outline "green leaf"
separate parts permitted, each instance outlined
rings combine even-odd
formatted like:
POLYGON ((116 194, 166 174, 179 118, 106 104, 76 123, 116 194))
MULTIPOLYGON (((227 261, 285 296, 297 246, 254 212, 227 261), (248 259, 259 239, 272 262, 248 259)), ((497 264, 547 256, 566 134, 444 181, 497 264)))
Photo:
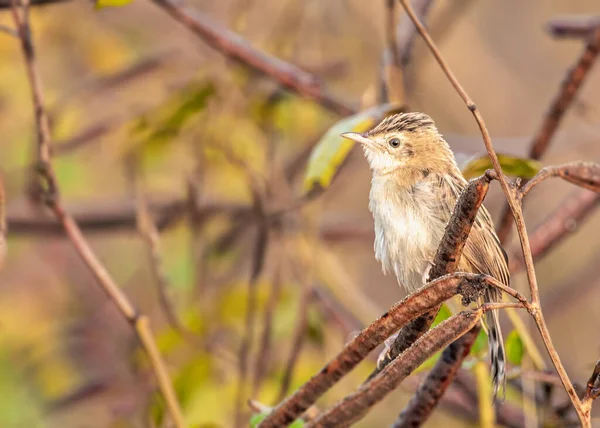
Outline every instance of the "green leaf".
POLYGON ((520 336, 517 330, 513 330, 508 336, 506 340, 506 352, 508 361, 512 364, 520 367, 524 353, 524 346, 520 336))
POLYGON ((330 184, 355 143, 339 135, 345 132, 364 132, 370 129, 386 116, 401 111, 401 106, 394 104, 385 104, 361 112, 341 120, 331 127, 320 140, 312 151, 304 179, 304 188, 309 193, 315 190, 327 188, 330 184))
MULTIPOLYGON (((535 160, 516 157, 501 154, 497 154, 501 167, 505 175, 527 178, 532 178, 542 167, 541 163, 535 160)), ((478 156, 469 160, 463 168, 462 172, 466 179, 470 179, 481 175, 488 169, 492 169, 493 166, 488 155, 487 154, 482 156, 478 156)))
POLYGON ((470 354, 474 356, 480 356, 486 351, 488 342, 488 338, 486 333, 482 328, 479 332, 477 337, 471 349, 470 354))
MULTIPOLYGON (((269 412, 260 412, 262 413, 257 413, 252 415, 250 419, 250 426, 251 428, 255 428, 268 416, 269 412)), ((291 428, 302 428, 305 424, 304 420, 300 419, 296 419, 292 424, 288 425, 291 428)))
POLYGON ((452 316, 452 314, 450 310, 447 305, 443 304, 442 304, 441 308, 431 326, 431 328, 433 328, 439 324, 452 316))
POLYGON ((121 7, 131 3, 132 0, 96 0, 95 5, 95 9, 101 9, 107 7, 121 7))
POLYGON ((162 155, 164 149, 168 147, 168 143, 175 139, 186 125, 199 113, 204 110, 209 100, 215 93, 215 86, 210 82, 193 82, 177 93, 154 111, 137 119, 131 129, 132 137, 142 145, 147 154, 162 155))
MULTIPOLYGON (((451 312, 447 305, 442 304, 441 308, 431 326, 431 329, 435 327, 439 324, 452 316, 451 312)), ((425 361, 425 362, 414 371, 417 373, 433 368, 433 367, 441 355, 441 352, 438 352, 425 361)))

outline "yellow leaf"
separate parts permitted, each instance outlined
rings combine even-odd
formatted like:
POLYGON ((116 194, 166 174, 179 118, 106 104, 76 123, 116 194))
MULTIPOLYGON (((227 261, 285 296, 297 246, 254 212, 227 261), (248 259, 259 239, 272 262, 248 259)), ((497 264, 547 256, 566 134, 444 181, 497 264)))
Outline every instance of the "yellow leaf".
POLYGON ((320 140, 313 150, 307 168, 304 181, 304 188, 308 193, 318 188, 324 189, 330 185, 339 168, 348 155, 354 143, 353 141, 341 137, 340 134, 347 132, 364 132, 371 128, 378 122, 385 117, 393 113, 398 113, 402 107, 396 104, 385 104, 361 112, 341 120, 331 127, 320 140))
MULTIPOLYGON (((527 178, 532 178, 542 167, 541 163, 535 160, 522 158, 501 154, 497 154, 501 167, 505 175, 527 178)), ((485 155, 475 157, 467 162, 462 171, 465 178, 470 179, 481 175, 488 169, 494 168, 489 157, 486 153, 485 155)))
POLYGON ((105 7, 119 7, 124 6, 130 3, 133 0, 97 0, 95 4, 95 8, 97 9, 101 9, 105 7))

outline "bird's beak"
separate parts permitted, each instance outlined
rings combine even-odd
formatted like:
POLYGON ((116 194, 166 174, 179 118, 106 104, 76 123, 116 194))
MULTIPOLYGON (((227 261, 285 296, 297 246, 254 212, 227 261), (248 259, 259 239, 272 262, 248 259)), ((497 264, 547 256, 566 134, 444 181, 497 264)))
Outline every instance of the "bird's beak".
POLYGON ((347 132, 340 135, 344 138, 346 138, 362 144, 368 147, 373 147, 375 146, 375 142, 359 133, 351 132, 347 132))

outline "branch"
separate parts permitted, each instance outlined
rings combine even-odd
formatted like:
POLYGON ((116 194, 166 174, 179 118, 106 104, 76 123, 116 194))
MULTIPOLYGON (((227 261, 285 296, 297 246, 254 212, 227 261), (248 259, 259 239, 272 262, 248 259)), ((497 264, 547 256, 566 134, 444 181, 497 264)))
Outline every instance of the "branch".
MULTIPOLYGON (((130 201, 99 201, 71 207, 68 210, 80 228, 90 232, 105 232, 109 230, 136 230, 136 211, 135 204, 130 201)), ((8 208, 7 220, 11 233, 27 235, 52 234, 63 234, 62 225, 54 218, 29 207, 20 207, 12 206, 8 208)), ((189 202, 185 199, 172 197, 149 203, 149 210, 155 219, 156 227, 161 230, 171 225, 183 217, 189 209, 189 202)), ((210 219, 219 214, 232 215, 250 212, 250 207, 231 203, 206 202, 196 208, 199 224, 210 219)))
POLYGON ((558 177, 578 186, 596 192, 600 192, 600 165, 595 163, 587 162, 578 161, 558 166, 549 166, 542 169, 530 180, 522 186, 519 191, 519 197, 522 199, 534 187, 547 179, 558 177))
MULTIPOLYGON (((48 5, 56 3, 62 3, 67 1, 69 0, 29 0, 28 5, 29 6, 41 6, 48 5)), ((13 0, 0 0, 0 9, 8 9, 12 7, 13 5, 13 0)), ((25 4, 25 2, 22 3, 25 4)))
POLYGON ((19 9, 14 2, 12 11, 15 24, 19 34, 23 54, 32 94, 38 143, 37 152, 40 177, 44 185, 47 206, 53 211, 80 256, 92 272, 103 289, 112 300, 136 332, 149 357, 160 388, 176 428, 184 428, 184 420, 169 375, 151 331, 148 317, 139 313, 114 281, 108 272, 96 256, 82 234, 80 229, 69 213, 65 211, 59 200, 58 185, 52 166, 50 157, 51 149, 51 138, 48 117, 44 108, 44 100, 41 80, 36 66, 34 48, 31 38, 28 18, 27 2, 19 9))
POLYGON ((387 312, 366 328, 350 342, 346 344, 343 350, 291 396, 277 406, 273 412, 261 423, 260 428, 278 427, 292 422, 321 396, 350 371, 374 349, 411 320, 429 311, 454 295, 459 294, 463 296, 463 303, 474 302, 486 286, 499 287, 521 302, 527 300, 514 290, 501 284, 493 278, 487 275, 467 273, 456 273, 436 279, 396 304, 387 312))
POLYGON ((596 16, 587 16, 583 17, 577 16, 572 17, 563 17, 550 20, 547 25, 547 29, 553 37, 568 38, 587 38, 596 28, 600 27, 600 17, 596 16))
MULTIPOLYGON (((547 350, 568 395, 576 411, 581 424, 586 427, 590 426, 589 412, 586 413, 568 376, 553 345, 545 320, 541 311, 538 285, 528 236, 519 198, 513 186, 509 185, 504 175, 493 147, 489 133, 482 117, 475 105, 449 68, 427 31, 415 15, 407 0, 400 0, 407 13, 415 25, 450 82, 472 113, 480 129, 486 149, 494 167, 496 174, 513 215, 516 224, 525 264, 531 297, 531 304, 529 311, 534 318, 547 350)), ((600 40, 600 28, 594 33, 600 40)))
POLYGON ((153 0, 153 2, 162 8, 212 47, 220 52, 228 58, 238 61, 247 67, 270 77, 286 88, 303 96, 311 98, 327 109, 344 116, 356 112, 355 108, 333 97, 318 78, 282 60, 272 56, 254 47, 238 34, 212 21, 206 16, 190 7, 173 0, 153 0))
MULTIPOLYGON (((574 230, 574 225, 580 224, 597 206, 600 202, 600 194, 584 190, 578 190, 562 201, 557 209, 553 212, 539 225, 534 230, 530 235, 531 249, 533 257, 537 259, 542 257, 558 244, 569 234, 574 230)), ((523 268, 522 258, 516 252, 509 257, 509 267, 511 272, 517 272, 523 268)))
POLYGON ((236 397, 236 427, 243 425, 242 417, 242 413, 245 391, 245 385, 248 374, 248 364, 255 331, 255 324, 257 301, 257 284, 263 270, 268 246, 270 233, 269 226, 264 217, 262 201, 258 195, 254 192, 254 207, 258 216, 262 218, 258 225, 256 237, 253 250, 253 256, 250 277, 248 283, 248 292, 245 322, 245 332, 239 350, 239 374, 236 397))
POLYGON ((444 350, 442 355, 428 375, 425 380, 421 382, 415 394, 394 423, 393 427, 397 428, 421 426, 427 419, 447 389, 454 379, 463 362, 465 357, 469 354, 471 348, 481 328, 477 325, 464 335, 452 343, 444 350))
POLYGON ((187 328, 180 320, 176 312, 173 308, 168 295, 168 290, 170 287, 170 282, 164 269, 160 240, 160 235, 149 211, 143 192, 136 176, 134 174, 132 178, 135 189, 135 194, 137 209, 137 220, 138 230, 141 236, 147 245, 149 264, 155 281, 159 303, 167 321, 173 330, 177 332, 183 337, 198 342, 199 337, 187 328))
MULTIPOLYGON (((539 129, 532 140, 529 152, 529 157, 533 159, 540 159, 547 150, 551 141, 557 130, 566 112, 573 102, 579 90, 586 78, 597 57, 600 47, 600 26, 590 35, 583 51, 573 66, 568 70, 566 75, 561 84, 559 91, 551 103, 539 129)), ((505 206, 500 220, 498 231, 498 235, 502 241, 506 240, 510 231, 511 225, 509 207, 505 206)))
POLYGON ((399 356, 372 380, 362 385, 355 393, 351 394, 323 413, 313 422, 306 426, 312 428, 335 426, 347 426, 359 420, 367 413, 369 409, 383 399, 388 394, 399 386, 401 382, 432 355, 466 333, 478 324, 484 312, 482 308, 474 310, 467 310, 453 316, 425 334, 403 353, 399 356))
MULTIPOLYGON (((457 269, 462 253, 465 244, 475 218, 488 190, 491 177, 487 174, 472 180, 460 195, 439 246, 429 276, 429 281, 453 272, 457 269)), ((429 312, 414 320, 400 332, 390 348, 375 370, 371 373, 368 379, 372 379, 389 363, 409 347, 430 328, 439 310, 439 306, 434 308, 429 312)))

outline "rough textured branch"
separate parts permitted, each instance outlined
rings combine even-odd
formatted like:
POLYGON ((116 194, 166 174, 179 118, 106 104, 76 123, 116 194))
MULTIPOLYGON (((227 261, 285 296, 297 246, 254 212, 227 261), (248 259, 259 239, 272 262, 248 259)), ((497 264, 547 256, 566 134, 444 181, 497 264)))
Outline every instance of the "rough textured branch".
POLYGON ((341 115, 348 115, 356 112, 354 108, 330 95, 324 85, 317 77, 251 46, 247 41, 237 34, 211 20, 204 15, 190 7, 172 0, 152 0, 157 4, 210 45, 229 58, 239 61, 250 68, 271 77, 285 87, 301 95, 312 98, 324 107, 341 115))
POLYGON ((454 340, 466 333, 480 322, 484 310, 480 309, 465 311, 453 316, 425 334, 412 346, 399 356, 372 380, 364 384, 354 393, 348 396, 307 426, 311 428, 337 426, 347 426, 362 418, 370 408, 379 402, 390 392, 397 388, 399 384, 428 358, 454 340))
MULTIPOLYGON (((447 65, 440 52, 425 28, 415 15, 407 0, 399 0, 410 17, 446 76, 472 113, 480 129, 485 146, 515 221, 523 254, 531 296, 531 308, 529 312, 534 318, 539 331, 553 363, 582 425, 586 427, 591 425, 589 415, 585 413, 582 404, 554 347, 544 318, 540 308, 540 301, 539 290, 526 225, 524 220, 520 202, 513 186, 510 185, 504 176, 497 156, 493 147, 489 133, 482 117, 475 105, 447 65)), ((600 28, 594 34, 594 38, 600 38, 600 28)))
POLYGON ((432 370, 428 374, 425 380, 423 380, 408 404, 398 417, 393 426, 395 428, 413 427, 422 425, 427 419, 453 380, 461 366, 464 359, 469 353, 472 346, 475 341, 480 330, 480 326, 475 326, 463 336, 452 343, 446 348, 432 370))
POLYGON ((481 281, 485 280, 486 276, 473 274, 459 273, 454 275, 445 276, 433 281, 429 285, 406 297, 364 330, 344 347, 342 351, 307 382, 277 407, 273 411, 261 424, 261 428, 284 426, 290 423, 312 405, 315 401, 361 361, 387 338, 411 320, 435 307, 459 292, 464 298, 475 299, 483 288, 481 281))

